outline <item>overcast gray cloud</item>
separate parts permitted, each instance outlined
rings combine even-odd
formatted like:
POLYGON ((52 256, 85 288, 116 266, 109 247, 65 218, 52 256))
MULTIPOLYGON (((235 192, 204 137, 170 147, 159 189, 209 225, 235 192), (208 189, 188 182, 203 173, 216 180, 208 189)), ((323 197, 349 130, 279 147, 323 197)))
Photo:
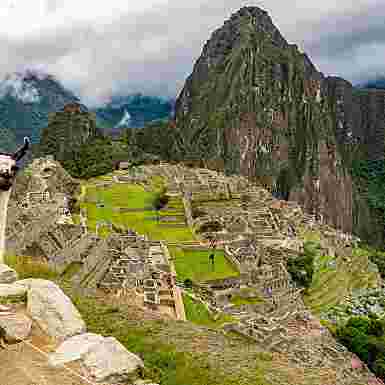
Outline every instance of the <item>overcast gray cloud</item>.
POLYGON ((354 82, 365 80, 369 77, 385 73, 384 53, 385 43, 385 1, 379 0, 352 1, 342 0, 338 2, 330 0, 319 1, 307 0, 285 1, 280 0, 254 1, 228 0, 143 0, 134 2, 130 0, 110 0, 105 2, 70 0, 2 0, 0 7, 0 45, 2 49, 2 59, 0 63, 0 77, 4 77, 6 73, 30 67, 36 67, 54 75, 67 86, 75 90, 87 104, 95 104, 105 101, 114 93, 126 94, 139 91, 154 95, 176 96, 200 54, 204 43, 215 29, 221 26, 230 15, 244 5, 257 5, 267 10, 285 38, 292 43, 297 43, 302 50, 306 51, 318 69, 327 75, 338 75, 354 82))

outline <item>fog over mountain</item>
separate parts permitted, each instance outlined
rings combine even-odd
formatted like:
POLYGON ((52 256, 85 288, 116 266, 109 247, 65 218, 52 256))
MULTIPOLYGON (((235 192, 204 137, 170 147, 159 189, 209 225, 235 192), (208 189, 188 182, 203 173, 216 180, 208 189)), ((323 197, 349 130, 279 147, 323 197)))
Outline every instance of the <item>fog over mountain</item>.
MULTIPOLYGON (((212 31, 219 27, 230 14, 245 5, 262 7, 272 15, 274 22, 290 42, 298 43, 301 49, 307 52, 317 67, 327 75, 338 75, 355 83, 361 83, 384 73, 383 55, 385 34, 384 29, 385 4, 374 0, 357 1, 353 3, 347 0, 338 1, 326 0, 322 2, 305 0, 286 2, 278 0, 261 1, 221 0, 197 0, 193 2, 184 0, 143 0, 139 3, 123 0, 113 0, 106 2, 63 0, 3 0, 0 7, 0 39, 3 57, 8 58, 0 62, 0 79, 8 74, 30 68, 54 75, 65 87, 72 90, 88 105, 96 106, 109 100, 115 94, 128 95, 139 91, 145 95, 175 97, 181 88, 186 77, 191 72, 193 63, 199 55, 202 46, 212 31)), ((33 97, 26 89, 23 94, 33 97)))

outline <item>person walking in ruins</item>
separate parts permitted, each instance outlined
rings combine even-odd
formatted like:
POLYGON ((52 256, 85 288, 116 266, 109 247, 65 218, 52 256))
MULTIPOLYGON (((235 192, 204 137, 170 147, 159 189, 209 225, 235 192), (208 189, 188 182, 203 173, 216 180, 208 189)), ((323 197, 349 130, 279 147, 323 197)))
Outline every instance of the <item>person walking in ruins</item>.
POLYGON ((209 263, 210 261, 212 266, 214 269, 215 259, 215 254, 213 253, 212 252, 209 256, 209 263))

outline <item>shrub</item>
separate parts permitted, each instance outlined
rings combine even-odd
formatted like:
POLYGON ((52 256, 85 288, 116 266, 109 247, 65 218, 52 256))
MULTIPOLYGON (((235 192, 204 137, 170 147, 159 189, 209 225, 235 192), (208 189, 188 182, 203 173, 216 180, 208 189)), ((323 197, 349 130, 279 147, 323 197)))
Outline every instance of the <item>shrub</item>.
POLYGON ((287 269, 291 276, 294 282, 306 289, 310 287, 312 281, 314 270, 314 260, 317 254, 318 244, 309 241, 304 244, 304 252, 300 257, 293 259, 289 259, 287 263, 287 269))
POLYGON ((366 317, 361 316, 359 317, 351 317, 345 325, 337 327, 336 336, 339 342, 346 346, 349 350, 353 352, 368 365, 370 369, 374 371, 375 374, 383 379, 385 378, 385 338, 384 334, 385 328, 385 321, 381 320, 374 316, 366 317))

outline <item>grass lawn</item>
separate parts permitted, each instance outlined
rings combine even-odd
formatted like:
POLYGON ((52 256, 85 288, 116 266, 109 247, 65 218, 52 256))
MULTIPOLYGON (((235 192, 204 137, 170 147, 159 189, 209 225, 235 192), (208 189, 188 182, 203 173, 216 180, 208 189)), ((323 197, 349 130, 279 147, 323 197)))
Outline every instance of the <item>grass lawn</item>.
POLYGON ((257 289, 251 288, 242 288, 240 291, 240 295, 233 295, 230 300, 232 304, 237 305, 235 306, 247 305, 251 305, 260 304, 264 302, 263 297, 262 299, 256 290, 257 289))
POLYGON ((206 307, 203 303, 195 301, 193 298, 186 294, 183 294, 183 300, 187 319, 192 322, 200 325, 212 328, 219 328, 225 323, 234 321, 232 317, 228 315, 224 314, 215 320, 210 314, 206 307))
MULTIPOLYGON (((156 219, 156 212, 149 210, 144 211, 145 208, 150 208, 156 198, 157 194, 156 190, 150 192, 145 190, 143 186, 136 184, 114 184, 108 188, 97 188, 93 185, 87 185, 85 197, 85 201, 80 204, 81 208, 86 208, 87 212, 88 226, 91 231, 95 231, 97 221, 107 221, 121 228, 131 228, 141 234, 146 235, 155 240, 164 240, 172 242, 180 242, 193 240, 193 236, 187 225, 184 227, 176 227, 171 224, 159 224, 156 219), (118 208, 143 209, 143 211, 133 212, 120 212, 116 210, 118 208), (97 207, 96 201, 101 201, 105 207, 97 207)), ((166 209, 160 212, 161 218, 167 216, 171 217, 180 214, 184 214, 183 206, 180 201, 171 202, 171 208, 177 208, 178 212, 166 209)), ((155 186, 159 185, 159 181, 155 181, 155 186)), ((108 231, 103 234, 107 235, 108 231)))
POLYGON ((219 250, 215 251, 215 263, 213 267, 209 259, 209 250, 188 250, 177 247, 170 247, 170 252, 174 260, 175 267, 179 279, 183 280, 188 278, 197 282, 201 282, 239 276, 239 272, 233 266, 225 257, 223 251, 219 250))
POLYGON ((247 298, 239 296, 235 296, 231 298, 231 303, 237 306, 246 305, 253 305, 263 303, 263 300, 259 297, 249 297, 247 298))

